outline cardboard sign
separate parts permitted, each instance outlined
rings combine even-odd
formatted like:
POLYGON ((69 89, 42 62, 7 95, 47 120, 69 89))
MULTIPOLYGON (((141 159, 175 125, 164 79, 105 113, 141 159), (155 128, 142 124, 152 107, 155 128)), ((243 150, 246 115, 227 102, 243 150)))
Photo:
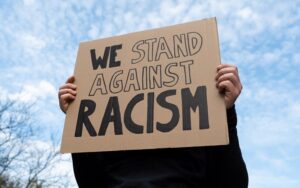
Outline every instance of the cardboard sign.
POLYGON ((145 149, 220 145, 229 144, 224 100, 218 92, 215 85, 216 68, 220 61, 217 27, 215 18, 203 20, 162 28, 80 43, 74 74, 76 79, 77 93, 76 100, 71 103, 67 112, 61 148, 61 153, 74 152, 86 152, 145 149))

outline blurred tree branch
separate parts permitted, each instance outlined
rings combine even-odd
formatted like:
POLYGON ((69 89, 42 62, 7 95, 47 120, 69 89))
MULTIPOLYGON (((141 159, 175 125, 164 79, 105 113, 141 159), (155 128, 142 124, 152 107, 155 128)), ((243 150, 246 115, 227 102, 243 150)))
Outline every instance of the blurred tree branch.
POLYGON ((52 172, 57 168, 57 164, 63 161, 62 156, 58 151, 58 144, 52 137, 51 141, 41 141, 37 139, 34 139, 34 135, 32 119, 31 109, 34 104, 30 104, 22 103, 16 100, 4 100, 0 101, 0 187, 7 188, 17 188, 22 187, 31 188, 54 187, 70 187, 67 180, 70 173, 60 174, 53 174, 52 172))

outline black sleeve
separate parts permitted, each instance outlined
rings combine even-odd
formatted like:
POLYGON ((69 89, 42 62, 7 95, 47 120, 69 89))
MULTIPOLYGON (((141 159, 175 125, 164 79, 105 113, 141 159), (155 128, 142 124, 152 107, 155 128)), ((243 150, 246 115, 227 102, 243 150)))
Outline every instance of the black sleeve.
POLYGON ((221 187, 244 188, 248 187, 248 175, 246 166, 243 159, 239 144, 236 126, 237 126, 237 116, 235 106, 234 106, 227 110, 227 119, 229 131, 229 138, 230 142, 229 145, 211 147, 207 147, 207 169, 209 182, 211 183, 211 187, 221 187))
POLYGON ((237 117, 235 107, 235 105, 232 106, 232 107, 226 110, 227 116, 227 121, 229 130, 230 130, 235 127, 237 126, 237 117))

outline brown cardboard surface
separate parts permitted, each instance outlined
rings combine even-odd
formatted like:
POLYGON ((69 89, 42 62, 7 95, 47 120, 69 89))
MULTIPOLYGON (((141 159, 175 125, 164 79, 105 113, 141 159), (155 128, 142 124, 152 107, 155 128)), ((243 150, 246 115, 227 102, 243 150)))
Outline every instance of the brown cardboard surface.
POLYGON ((61 152, 65 153, 146 149, 222 145, 229 144, 225 105, 215 86, 216 67, 220 62, 220 55, 216 19, 212 18, 162 28, 127 34, 119 36, 80 43, 74 73, 76 79, 77 91, 76 100, 71 103, 67 112, 61 147, 61 152))

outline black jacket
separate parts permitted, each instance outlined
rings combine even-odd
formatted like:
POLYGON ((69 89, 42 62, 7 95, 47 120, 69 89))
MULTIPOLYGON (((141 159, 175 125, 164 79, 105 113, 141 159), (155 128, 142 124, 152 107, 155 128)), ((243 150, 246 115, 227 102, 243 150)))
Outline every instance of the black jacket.
POLYGON ((234 107, 227 111, 227 118, 229 129, 230 144, 226 146, 201 147, 168 149, 143 150, 135 151, 100 152, 96 153, 82 153, 72 154, 74 172, 79 187, 86 188, 100 187, 119 188, 162 188, 194 188, 243 188, 248 186, 248 176, 245 164, 242 157, 238 141, 236 126, 237 122, 236 113, 234 107))

